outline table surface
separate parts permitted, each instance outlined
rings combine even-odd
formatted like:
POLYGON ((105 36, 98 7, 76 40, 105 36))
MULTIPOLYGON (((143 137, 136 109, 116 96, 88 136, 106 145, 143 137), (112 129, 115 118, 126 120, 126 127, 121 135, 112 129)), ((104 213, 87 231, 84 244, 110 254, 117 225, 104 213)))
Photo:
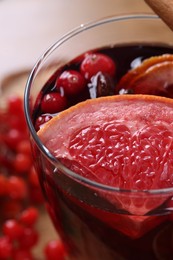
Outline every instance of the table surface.
MULTIPOLYGON (((0 0, 0 22, 1 30, 0 53, 0 85, 3 89, 12 86, 22 95, 28 73, 38 58, 44 51, 48 47, 60 37, 73 28, 79 25, 98 18, 115 14, 121 14, 139 12, 143 13, 148 12, 152 13, 151 9, 141 0, 89 0, 85 1, 77 0, 72 1, 68 0, 61 1, 53 0, 45 1, 47 0, 0 0)), ((44 259, 41 253, 44 243, 50 239, 56 238, 57 235, 46 213, 43 213, 38 224, 38 228, 41 234, 41 239, 39 245, 35 250, 38 259, 44 259)), ((5 98, 5 94, 1 100, 0 102, 3 102, 5 98)))

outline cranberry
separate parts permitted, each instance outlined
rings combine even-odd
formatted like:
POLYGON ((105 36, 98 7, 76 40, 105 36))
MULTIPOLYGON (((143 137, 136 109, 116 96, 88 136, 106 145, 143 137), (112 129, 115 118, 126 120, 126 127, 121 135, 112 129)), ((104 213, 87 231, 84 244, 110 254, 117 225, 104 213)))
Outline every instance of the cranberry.
POLYGON ((8 105, 8 113, 11 114, 19 114, 19 113, 23 115, 23 100, 18 96, 15 95, 8 97, 8 101, 7 99, 8 105))
POLYGON ((10 220, 5 221, 2 227, 2 228, 4 235, 5 235, 11 239, 13 239, 11 240, 17 239, 22 236, 23 232, 23 226, 16 221, 17 220, 12 219, 10 220))
POLYGON ((36 131, 38 131, 45 123, 49 121, 52 117, 50 114, 44 114, 40 116, 36 119, 35 126, 36 131))
POLYGON ((8 177, 6 177, 2 174, 0 172, 0 196, 6 195, 7 193, 7 180, 8 182, 7 178, 8 177))
POLYGON ((26 123, 23 108, 23 99, 18 96, 14 95, 10 97, 9 97, 7 101, 8 106, 7 108, 7 112, 9 116, 8 123, 11 128, 22 129, 23 131, 26 130, 26 123))
POLYGON ((15 115, 11 115, 11 116, 8 120, 9 128, 11 129, 15 128, 13 129, 19 129, 17 130, 23 131, 24 135, 25 134, 27 133, 26 128, 27 130, 26 126, 26 122, 24 116, 25 115, 18 114, 16 113, 15 115))
POLYGON ((23 232, 23 236, 18 240, 19 242, 20 247, 24 249, 29 249, 36 245, 38 241, 39 235, 38 237, 38 232, 32 228, 28 227, 25 227, 24 231, 23 232))
POLYGON ((30 251, 26 249, 18 248, 16 249, 15 247, 15 250, 13 252, 13 260, 34 260, 34 259, 30 251))
POLYGON ((7 188, 9 195, 10 198, 15 199, 22 199, 27 197, 27 185, 23 178, 15 176, 10 176, 8 179, 8 183, 7 188))
POLYGON ((18 143, 16 148, 16 152, 25 154, 29 155, 33 154, 31 152, 31 147, 29 139, 24 140, 26 139, 22 140, 18 143))
POLYGON ((11 240, 8 237, 4 236, 2 237, 0 237, 0 259, 6 259, 10 258, 12 254, 12 250, 13 248, 11 240))
POLYGON ((84 58, 90 54, 92 54, 92 51, 88 51, 78 56, 74 59, 73 59, 71 63, 77 65, 75 64, 80 64, 84 59, 84 58))
POLYGON ((92 53, 94 54, 87 55, 81 64, 80 69, 81 72, 87 80, 91 79, 91 77, 95 75, 99 72, 105 73, 112 77, 115 75, 116 67, 114 61, 108 56, 104 54, 98 53, 92 53))
POLYGON ((24 173, 28 171, 28 169, 30 169, 32 165, 32 162, 31 155, 26 154, 22 153, 17 153, 14 159, 13 166, 15 171, 16 169, 17 173, 24 173))
POLYGON ((2 202, 1 205, 1 209, 3 213, 2 217, 5 219, 16 218, 18 214, 19 214, 22 209, 23 205, 22 206, 21 200, 15 199, 11 199, 9 196, 9 199, 2 202))
POLYGON ((67 101, 66 97, 61 95, 60 93, 56 93, 52 92, 53 93, 49 93, 45 94, 41 102, 41 109, 43 113, 57 113, 65 109, 67 105, 67 101))
POLYGON ((66 250, 64 245, 61 240, 54 240, 50 241, 45 247, 45 250, 44 250, 46 258, 46 260, 55 260, 53 259, 60 260, 64 260, 66 255, 66 250))
POLYGON ((30 207, 26 209, 20 214, 19 220, 20 222, 21 223, 27 226, 33 226, 36 222, 38 219, 39 214, 38 209, 37 209, 34 207, 30 207))
POLYGON ((68 95, 75 95, 79 93, 85 88, 86 84, 84 77, 78 71, 72 70, 66 70, 61 74, 57 80, 56 84, 57 88, 58 89, 62 88, 63 89, 65 94, 68 95))
POLYGON ((23 138, 21 131, 17 129, 12 128, 8 130, 5 137, 5 140, 6 144, 10 147, 8 148, 15 149, 18 144, 23 138))

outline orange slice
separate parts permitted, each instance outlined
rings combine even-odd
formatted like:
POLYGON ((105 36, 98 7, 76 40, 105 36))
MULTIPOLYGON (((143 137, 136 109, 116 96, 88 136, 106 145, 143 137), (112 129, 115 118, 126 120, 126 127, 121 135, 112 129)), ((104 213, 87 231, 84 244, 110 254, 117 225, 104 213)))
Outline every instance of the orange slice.
MULTIPOLYGON (((91 180, 106 185, 123 189, 140 191, 173 187, 173 100, 168 98, 145 95, 118 95, 88 100, 78 104, 60 113, 48 122, 39 130, 38 134, 41 140, 48 149, 53 153, 55 157, 61 159, 64 163, 78 174, 91 180)), ((151 197, 147 194, 142 197, 133 193, 126 195, 126 193, 105 193, 103 194, 99 193, 111 203, 118 206, 132 214, 143 215, 159 206, 168 199, 168 195, 151 197)))
POLYGON ((131 89, 136 94, 147 94, 164 96, 173 98, 173 55, 171 54, 165 54, 163 55, 149 58, 143 61, 141 65, 136 68, 131 70, 124 75, 119 82, 117 88, 119 92, 122 89, 131 89))

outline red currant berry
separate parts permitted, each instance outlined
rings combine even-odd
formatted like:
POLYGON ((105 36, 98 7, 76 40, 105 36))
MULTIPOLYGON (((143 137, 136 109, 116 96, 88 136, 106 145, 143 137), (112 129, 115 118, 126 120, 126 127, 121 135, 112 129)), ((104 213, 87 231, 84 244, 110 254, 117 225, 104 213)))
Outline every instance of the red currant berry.
POLYGON ((15 219, 13 219, 5 221, 2 227, 2 228, 4 235, 5 235, 11 239, 13 239, 11 240, 17 239, 22 236, 23 232, 24 229, 22 225, 18 223, 15 219))
POLYGON ((91 77, 95 75, 99 72, 105 73, 109 75, 110 76, 114 76, 115 74, 116 67, 114 61, 108 56, 104 54, 98 53, 92 53, 94 54, 87 55, 81 64, 80 70, 81 72, 87 80, 91 79, 91 77))
POLYGON ((10 176, 8 179, 7 189, 8 191, 9 197, 13 199, 23 199, 27 197, 27 185, 23 178, 22 178, 15 176, 10 176))
POLYGON ((72 70, 67 70, 63 72, 59 77, 56 84, 58 89, 62 88, 63 89, 65 94, 68 95, 75 95, 79 93, 85 88, 86 84, 84 77, 78 71, 72 70))
POLYGON ((59 93, 47 93, 49 94, 45 94, 41 102, 41 109, 43 113, 57 113, 65 109, 67 105, 67 100, 65 96, 63 96, 59 93))
POLYGON ((40 131, 38 130, 47 122, 52 118, 52 115, 46 114, 44 114, 40 116, 36 119, 35 126, 36 131, 40 131))
POLYGON ((19 219, 20 223, 24 224, 26 226, 33 226, 36 222, 38 219, 39 213, 37 208, 33 207, 28 207, 30 208, 25 209, 20 215, 19 219))
POLYGON ((44 253, 45 253, 46 260, 64 260, 66 255, 66 250, 64 245, 62 241, 58 240, 53 240, 49 242, 45 247, 44 253))
POLYGON ((22 237, 18 239, 21 248, 25 249, 29 249, 36 245, 38 241, 39 238, 38 233, 37 231, 32 228, 26 227, 25 226, 22 237))
POLYGON ((13 248, 11 240, 7 237, 3 236, 4 237, 0 237, 0 259, 6 259, 10 258, 12 254, 12 250, 13 248))

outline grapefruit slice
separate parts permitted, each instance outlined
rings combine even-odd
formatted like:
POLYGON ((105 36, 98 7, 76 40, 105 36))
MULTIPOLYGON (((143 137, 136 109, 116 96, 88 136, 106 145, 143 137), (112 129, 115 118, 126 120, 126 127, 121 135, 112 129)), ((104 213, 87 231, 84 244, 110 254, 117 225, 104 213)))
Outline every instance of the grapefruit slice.
POLYGON ((167 98, 149 95, 118 95, 88 100, 78 104, 60 113, 44 125, 38 132, 39 137, 46 147, 53 153, 55 157, 61 159, 72 170, 84 177, 102 184, 122 189, 136 191, 131 193, 100 191, 100 195, 107 199, 112 204, 121 208, 131 214, 142 215, 158 207, 168 199, 170 195, 150 195, 142 191, 173 187, 173 100, 167 98), (140 196, 136 192, 141 192, 140 196))
POLYGON ((165 54, 163 55, 149 58, 143 61, 141 65, 135 68, 126 73, 121 79, 117 87, 118 91, 122 90, 122 89, 126 90, 128 89, 132 90, 136 94, 147 94, 163 96, 169 97, 173 98, 173 55, 171 54, 165 54))

